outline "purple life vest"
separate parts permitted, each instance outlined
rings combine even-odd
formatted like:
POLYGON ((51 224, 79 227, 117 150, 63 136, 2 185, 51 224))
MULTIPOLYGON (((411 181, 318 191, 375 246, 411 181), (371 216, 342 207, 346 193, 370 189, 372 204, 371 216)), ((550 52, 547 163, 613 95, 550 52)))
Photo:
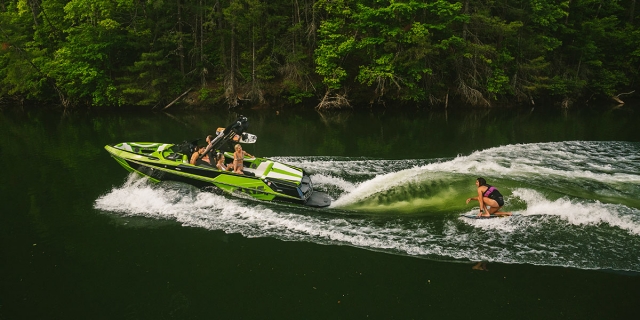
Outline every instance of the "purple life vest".
POLYGON ((494 187, 492 186, 488 186, 490 187, 484 192, 483 196, 485 197, 489 197, 489 196, 493 191, 498 190, 494 187))

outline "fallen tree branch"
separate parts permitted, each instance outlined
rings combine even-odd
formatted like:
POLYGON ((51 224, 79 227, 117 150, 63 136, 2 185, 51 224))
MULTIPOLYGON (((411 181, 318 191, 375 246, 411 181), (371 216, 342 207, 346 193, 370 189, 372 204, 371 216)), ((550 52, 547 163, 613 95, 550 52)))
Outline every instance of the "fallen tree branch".
POLYGON ((174 104, 180 99, 188 93, 194 88, 192 87, 191 87, 170 103, 161 110, 164 110, 168 108, 174 104))
POLYGON ((621 93, 615 96, 611 96, 613 97, 611 98, 620 104, 624 104, 625 102, 620 99, 619 97, 623 95, 631 94, 635 92, 635 90, 632 91, 627 93, 621 93))
POLYGON ((352 108, 345 94, 334 94, 336 95, 331 94, 331 90, 327 90, 323 98, 319 104, 315 107, 317 111, 318 110, 340 109, 346 107, 352 108))

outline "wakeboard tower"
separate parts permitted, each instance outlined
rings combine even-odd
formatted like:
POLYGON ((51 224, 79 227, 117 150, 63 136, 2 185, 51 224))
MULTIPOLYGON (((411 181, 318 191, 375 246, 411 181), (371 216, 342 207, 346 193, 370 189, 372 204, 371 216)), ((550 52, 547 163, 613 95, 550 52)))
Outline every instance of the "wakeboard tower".
MULTIPOLYGON (((314 190, 313 185, 308 173, 304 169, 270 159, 257 157, 253 158, 245 157, 243 161, 244 169, 242 174, 222 170, 204 164, 192 165, 189 161, 197 146, 197 140, 192 142, 183 142, 178 144, 149 142, 124 142, 104 147, 116 161, 127 170, 144 176, 155 182, 166 181, 174 181, 183 182, 204 189, 212 187, 230 193, 240 192, 258 200, 291 202, 314 207, 327 207, 332 203, 329 195, 323 192, 314 190)), ((257 137, 244 131, 248 129, 248 118, 241 116, 231 124, 219 132, 206 149, 205 153, 214 153, 219 152, 224 155, 225 163, 232 163, 234 153, 221 151, 226 143, 256 143, 257 137)))

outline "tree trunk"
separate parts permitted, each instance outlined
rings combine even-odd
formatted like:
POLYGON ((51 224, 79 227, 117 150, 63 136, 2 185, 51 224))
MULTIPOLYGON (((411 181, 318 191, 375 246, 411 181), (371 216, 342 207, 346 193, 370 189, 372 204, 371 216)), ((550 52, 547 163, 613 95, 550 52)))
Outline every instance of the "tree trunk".
MULTIPOLYGON (((293 3, 292 24, 293 25, 297 25, 295 24, 300 23, 300 11, 299 4, 297 0, 294 0, 293 3)), ((298 32, 294 32, 292 36, 292 51, 295 56, 295 54, 296 46, 298 34, 298 32)))
POLYGON ((38 11, 39 5, 40 4, 36 1, 38 0, 30 0, 29 3, 30 8, 31 6, 32 15, 34 20, 34 24, 37 28, 38 24, 37 17, 39 13, 38 11))
POLYGON ((253 88, 257 88, 256 77, 256 60, 255 41, 255 32, 254 30, 255 26, 252 26, 252 86, 253 88))
POLYGON ((185 73, 184 62, 184 55, 183 36, 181 10, 181 4, 180 0, 177 0, 177 4, 178 24, 178 52, 180 63, 180 67, 181 73, 184 77, 185 73))
POLYGON ((227 97, 229 108, 237 107, 238 103, 237 99, 236 76, 236 67, 237 61, 236 63, 235 40, 235 25, 232 25, 231 30, 230 56, 230 71, 229 80, 230 82, 228 86, 227 93, 227 97))
POLYGON ((226 50, 223 23, 223 17, 222 8, 219 0, 216 0, 217 13, 218 21, 217 26, 219 35, 220 43, 219 51, 220 55, 220 60, 223 65, 223 74, 226 74, 227 69, 227 59, 225 54, 226 50))
MULTIPOLYGON (((467 39, 468 27, 468 22, 464 22, 463 27, 463 38, 466 42, 467 39)), ((463 12, 466 15, 470 14, 469 13, 469 1, 471 0, 465 0, 463 12)))
POLYGON ((200 2, 200 26, 199 24, 200 30, 200 54, 201 76, 201 86, 204 88, 206 85, 206 78, 207 70, 204 64, 205 59, 204 58, 204 48, 203 44, 204 40, 204 17, 205 7, 202 0, 200 2))

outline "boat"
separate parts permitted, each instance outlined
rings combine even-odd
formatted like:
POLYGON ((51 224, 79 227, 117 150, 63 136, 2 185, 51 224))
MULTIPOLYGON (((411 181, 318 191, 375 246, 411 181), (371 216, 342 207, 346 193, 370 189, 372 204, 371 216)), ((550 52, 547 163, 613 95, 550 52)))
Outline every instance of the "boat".
MULTIPOLYGON (((267 158, 253 157, 245 157, 243 162, 244 166, 242 174, 222 170, 203 164, 192 165, 189 161, 197 146, 197 140, 192 142, 184 141, 176 144, 152 142, 123 142, 111 145, 106 145, 105 148, 116 161, 127 170, 144 176, 155 182, 168 181, 174 181, 186 183, 202 189, 222 190, 229 193, 240 192, 258 200, 290 202, 313 207, 327 207, 332 203, 329 195, 323 192, 314 190, 310 176, 304 169, 267 158)), ((218 152, 224 154, 226 164, 233 162, 233 153, 223 151, 227 143, 233 143, 247 141, 255 142, 256 137, 246 132, 249 120, 241 115, 236 121, 228 126, 223 130, 218 130, 218 134, 209 145, 206 152, 218 152)))

